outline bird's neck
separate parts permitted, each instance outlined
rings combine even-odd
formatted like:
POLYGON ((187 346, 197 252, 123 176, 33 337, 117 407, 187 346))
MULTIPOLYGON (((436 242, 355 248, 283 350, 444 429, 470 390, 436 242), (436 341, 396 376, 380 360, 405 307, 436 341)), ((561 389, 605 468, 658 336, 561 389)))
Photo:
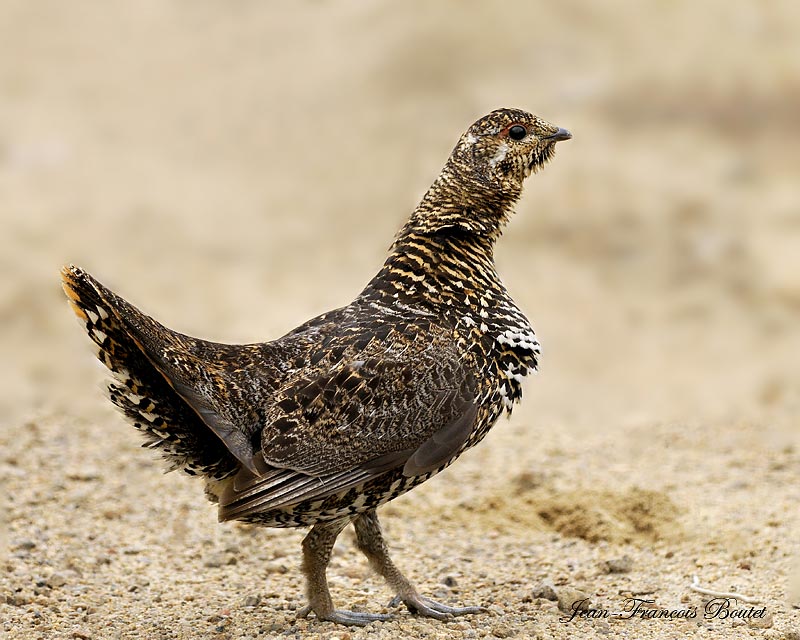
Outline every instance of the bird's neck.
POLYGON ((494 247, 521 192, 521 188, 503 189, 497 183, 482 175, 460 157, 456 150, 397 236, 384 266, 361 295, 366 298, 439 310, 446 308, 459 309, 486 295, 503 294, 505 290, 496 272, 494 261, 494 247))
POLYGON ((494 239, 460 229, 448 228, 434 233, 407 232, 396 242, 382 269, 367 287, 362 295, 371 299, 378 299, 384 303, 419 307, 438 312, 448 308, 458 310, 487 295, 500 294, 505 291, 496 271, 493 257, 494 239))
POLYGON ((393 250, 397 248, 409 237, 440 234, 449 231, 473 235, 478 239, 487 239, 492 246, 501 233, 512 211, 514 205, 521 195, 521 186, 501 184, 495 179, 482 174, 473 164, 462 159, 457 149, 446 164, 439 176, 423 197, 407 222, 398 234, 393 250))

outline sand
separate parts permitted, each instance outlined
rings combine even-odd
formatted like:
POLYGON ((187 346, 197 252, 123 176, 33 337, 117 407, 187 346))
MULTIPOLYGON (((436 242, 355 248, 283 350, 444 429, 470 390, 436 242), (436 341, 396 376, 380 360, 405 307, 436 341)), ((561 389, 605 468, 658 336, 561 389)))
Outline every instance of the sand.
MULTIPOLYGON (((4 500, 0 533, 0 629, 7 638, 583 638, 800 638, 800 248, 800 198, 797 181, 800 92, 799 10, 791 2, 622 3, 415 3, 9 2, 0 4, 0 354, 0 480, 4 500), (75 262, 164 323, 184 332, 219 341, 248 342, 276 337, 317 313, 348 302, 377 270, 394 233, 432 180, 464 127, 498 105, 525 107, 574 132, 545 171, 533 178, 497 251, 498 268, 545 345, 540 374, 527 385, 523 404, 449 470, 381 510, 394 558, 424 593, 452 604, 483 604, 490 612, 441 624, 395 609, 395 620, 354 630, 294 616, 305 601, 299 565, 301 532, 218 523, 196 480, 168 473, 102 396, 102 371, 61 296, 57 274, 62 263, 75 262), (582 617, 565 623, 562 608, 586 596, 595 611, 620 612, 630 597, 653 600, 650 611, 676 611, 673 619, 582 617), (690 589, 694 576, 703 587, 749 595, 759 616, 704 619, 707 597, 690 589)), ((329 573, 335 603, 342 607, 384 612, 392 595, 361 558, 348 530, 336 546, 329 573)))

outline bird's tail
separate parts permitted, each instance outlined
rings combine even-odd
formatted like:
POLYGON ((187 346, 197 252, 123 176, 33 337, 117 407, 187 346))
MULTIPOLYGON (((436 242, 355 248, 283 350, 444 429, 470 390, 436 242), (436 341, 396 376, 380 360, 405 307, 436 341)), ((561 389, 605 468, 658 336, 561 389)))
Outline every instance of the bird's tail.
POLYGON ((202 475, 220 478, 230 474, 237 466, 215 434, 210 431, 197 414, 170 385, 162 374, 150 361, 140 345, 126 326, 126 319, 150 323, 154 321, 105 287, 80 268, 71 265, 61 269, 62 285, 72 308, 97 348, 97 357, 106 366, 113 376, 107 387, 110 399, 147 439, 143 446, 160 450, 171 466, 168 470, 181 469, 192 475, 202 475))

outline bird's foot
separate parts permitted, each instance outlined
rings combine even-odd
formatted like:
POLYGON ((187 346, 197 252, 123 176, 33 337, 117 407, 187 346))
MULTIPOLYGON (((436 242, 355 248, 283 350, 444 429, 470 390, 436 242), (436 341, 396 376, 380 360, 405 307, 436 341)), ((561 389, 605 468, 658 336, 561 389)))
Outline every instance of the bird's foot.
POLYGON ((389 607, 397 607, 402 601, 412 613, 441 620, 446 620, 456 616, 479 613, 483 613, 489 611, 484 607, 477 606, 467 607, 451 607, 435 601, 429 598, 416 594, 403 595, 405 596, 397 595, 389 602, 389 607))
POLYGON ((311 605, 305 605, 297 614, 297 618, 306 618, 313 610, 319 620, 328 621, 349 626, 365 626, 373 622, 389 620, 392 616, 388 614, 376 614, 343 610, 327 609, 317 610, 313 609, 311 605))

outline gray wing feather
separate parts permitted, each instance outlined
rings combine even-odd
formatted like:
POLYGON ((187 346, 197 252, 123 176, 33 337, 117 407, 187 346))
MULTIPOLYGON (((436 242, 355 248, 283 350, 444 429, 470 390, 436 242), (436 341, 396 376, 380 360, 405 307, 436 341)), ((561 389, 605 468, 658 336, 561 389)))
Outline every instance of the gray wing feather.
POLYGON ((198 415, 201 419, 222 441, 230 452, 247 468, 252 472, 256 471, 252 461, 254 453, 253 445, 241 430, 210 407, 205 399, 192 388, 184 384, 172 381, 172 385, 175 390, 198 415))
POLYGON ((436 470, 452 458, 467 440, 472 431, 477 414, 478 408, 477 404, 471 403, 466 406, 462 415, 435 433, 414 451, 405 463, 403 469, 403 475, 407 477, 419 476, 436 470))
POLYGON ((255 476, 244 470, 240 471, 234 482, 229 485, 220 498, 219 519, 222 521, 236 519, 257 513, 289 506, 308 500, 320 500, 360 484, 377 474, 369 470, 357 469, 324 477, 315 477, 295 472, 289 469, 273 469, 263 475, 255 476))

